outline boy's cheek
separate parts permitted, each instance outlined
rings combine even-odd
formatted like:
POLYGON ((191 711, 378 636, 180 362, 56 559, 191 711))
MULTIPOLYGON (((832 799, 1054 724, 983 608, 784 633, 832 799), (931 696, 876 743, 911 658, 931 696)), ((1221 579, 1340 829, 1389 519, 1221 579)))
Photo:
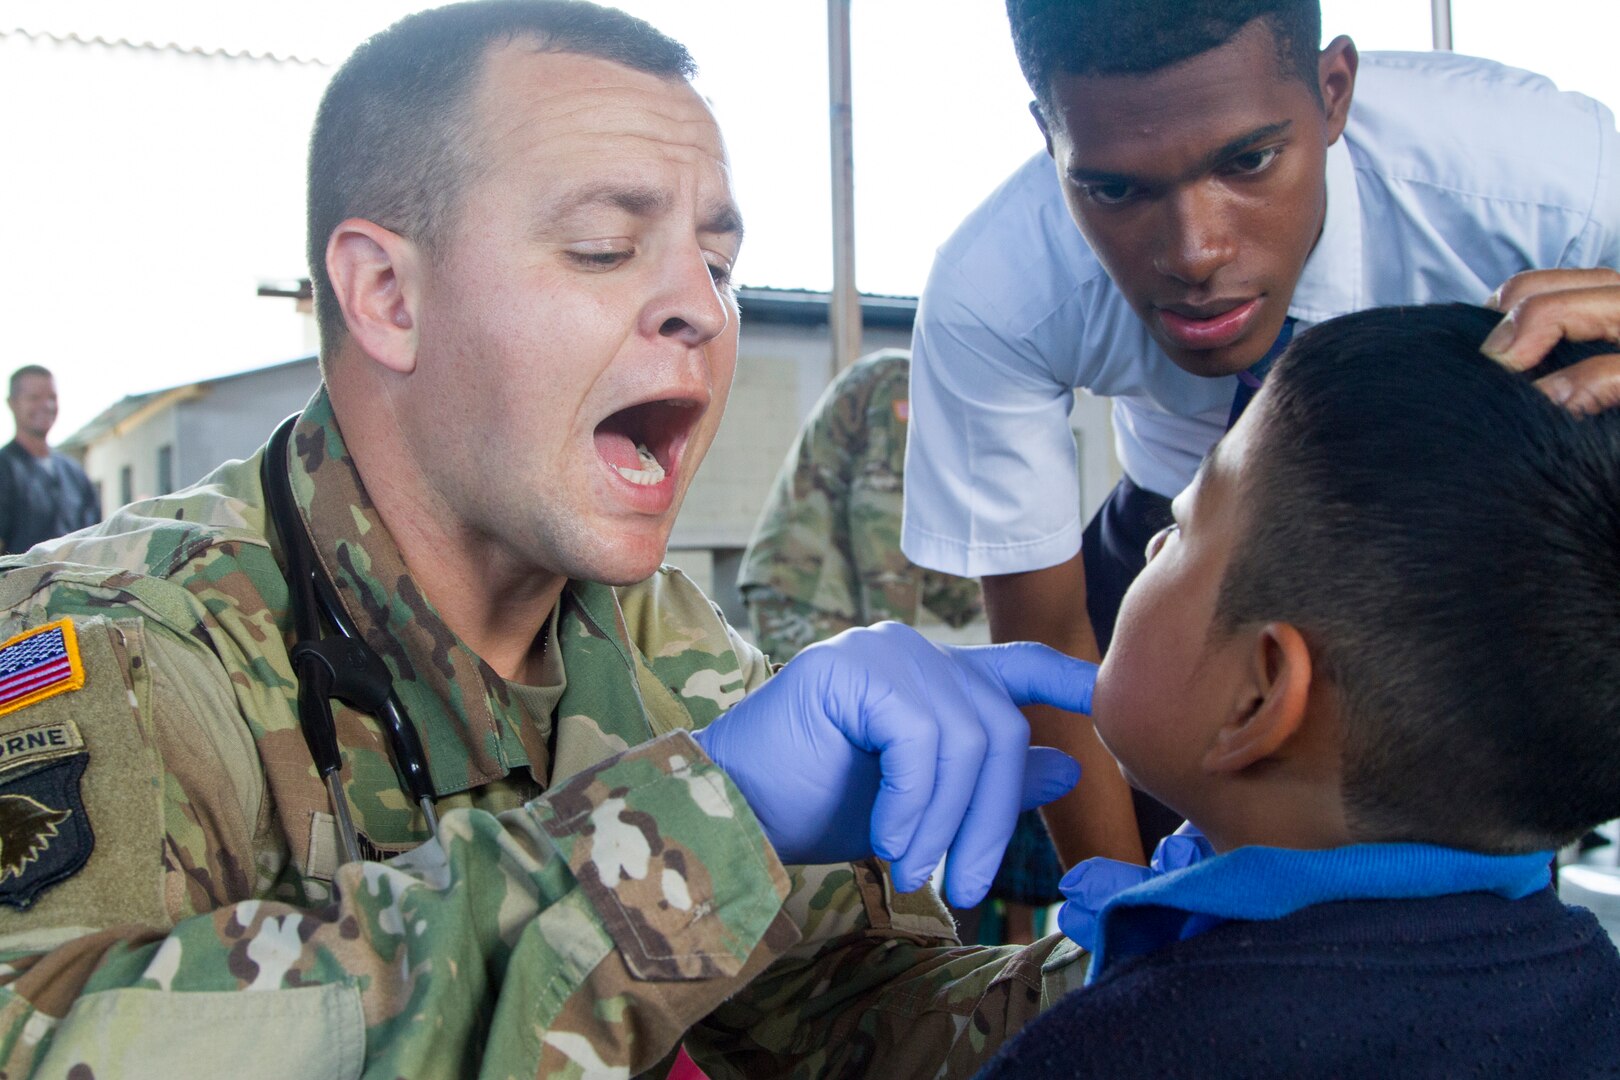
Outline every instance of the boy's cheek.
POLYGON ((1121 728, 1126 721, 1121 717, 1129 704, 1115 692, 1120 683, 1106 659, 1099 671, 1093 694, 1091 718, 1097 734, 1107 748, 1116 758, 1120 758, 1122 750, 1128 752, 1129 734, 1121 728))

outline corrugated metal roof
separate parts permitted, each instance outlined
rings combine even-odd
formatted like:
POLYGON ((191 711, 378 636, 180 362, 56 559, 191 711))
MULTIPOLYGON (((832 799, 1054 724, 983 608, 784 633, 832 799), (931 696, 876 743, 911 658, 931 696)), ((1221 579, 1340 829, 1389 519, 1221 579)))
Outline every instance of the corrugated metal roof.
POLYGON ((61 443, 58 447, 67 450, 76 450, 86 447, 151 405, 166 397, 188 398, 213 386, 236 379, 256 376, 287 367, 316 364, 317 358, 314 353, 289 360, 152 391, 128 395, 107 408, 61 443))
POLYGON ((210 48, 170 41, 139 40, 128 38, 16 27, 9 29, 0 29, 0 38, 16 36, 33 41, 46 41, 58 44, 166 53, 232 60, 252 61, 321 66, 331 66, 319 57, 246 49, 234 50, 223 47, 210 48))
MULTIPOLYGON (((742 315, 748 320, 809 325, 824 325, 829 321, 830 293, 809 290, 756 287, 740 287, 736 290, 742 315)), ((918 302, 916 297, 894 296, 860 293, 860 303, 863 322, 870 327, 909 329, 913 324, 918 302)))

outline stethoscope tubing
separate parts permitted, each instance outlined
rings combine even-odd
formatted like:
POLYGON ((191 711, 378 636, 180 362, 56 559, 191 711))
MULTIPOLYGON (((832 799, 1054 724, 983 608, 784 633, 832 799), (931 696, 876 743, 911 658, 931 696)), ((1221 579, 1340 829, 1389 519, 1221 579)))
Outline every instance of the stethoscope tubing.
POLYGON ((298 712, 301 731, 327 789, 345 862, 361 860, 362 850, 341 780, 342 757, 330 704, 332 696, 379 720, 402 787, 423 812, 428 829, 437 834, 436 796, 419 734, 402 711, 387 666, 353 625, 322 569, 294 499, 288 468, 288 444, 300 414, 294 414, 280 424, 268 443, 261 473, 269 518, 283 545, 294 625, 294 643, 290 653, 298 683, 298 712), (320 625, 323 617, 338 631, 338 638, 326 637, 320 625))

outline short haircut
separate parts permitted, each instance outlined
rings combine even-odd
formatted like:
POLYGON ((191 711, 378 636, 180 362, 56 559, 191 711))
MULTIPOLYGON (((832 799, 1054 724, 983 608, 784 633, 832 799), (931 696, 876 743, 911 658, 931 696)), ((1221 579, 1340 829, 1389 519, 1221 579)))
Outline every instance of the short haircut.
POLYGON ((1523 852, 1561 845, 1620 813, 1620 411, 1581 418, 1550 402, 1531 379, 1611 347, 1560 345, 1548 362, 1528 376, 1507 371, 1477 351, 1500 314, 1462 305, 1372 310, 1333 320, 1301 334, 1267 378, 1247 459, 1240 538, 1218 600, 1216 633, 1273 620, 1293 624, 1307 636, 1317 668, 1336 686, 1343 720, 1344 796, 1352 834, 1361 840, 1422 841, 1492 852, 1523 852))
POLYGON ((1044 114, 1051 119, 1051 85, 1058 75, 1126 75, 1151 73, 1224 45, 1253 21, 1263 18, 1277 42, 1279 66, 1284 74, 1300 78, 1320 97, 1318 74, 1321 22, 1319 0, 1006 0, 1016 54, 1026 79, 1044 114))
POLYGON ((36 364, 30 364, 20 367, 11 373, 9 380, 8 399, 17 397, 20 381, 29 376, 41 376, 54 379, 52 372, 43 366, 36 364))
POLYGON ((325 265, 325 250, 333 229, 348 217, 361 217, 414 240, 432 257, 453 221, 461 192, 485 158, 471 114, 472 90, 491 46, 531 38, 540 52, 574 53, 604 59, 668 79, 690 79, 697 70, 686 48, 636 17, 580 0, 474 0, 409 15, 363 43, 338 70, 322 97, 312 134, 308 166, 307 250, 325 359, 347 331, 325 265))

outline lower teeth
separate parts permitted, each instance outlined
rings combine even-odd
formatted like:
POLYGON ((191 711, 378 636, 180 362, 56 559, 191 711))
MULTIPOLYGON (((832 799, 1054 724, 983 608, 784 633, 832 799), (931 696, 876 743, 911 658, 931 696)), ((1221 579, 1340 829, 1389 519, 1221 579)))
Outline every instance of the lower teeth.
POLYGON ((633 469, 615 465, 616 470, 626 479, 638 485, 651 486, 658 484, 665 478, 666 472, 649 449, 643 444, 638 444, 636 448, 641 468, 633 469))

